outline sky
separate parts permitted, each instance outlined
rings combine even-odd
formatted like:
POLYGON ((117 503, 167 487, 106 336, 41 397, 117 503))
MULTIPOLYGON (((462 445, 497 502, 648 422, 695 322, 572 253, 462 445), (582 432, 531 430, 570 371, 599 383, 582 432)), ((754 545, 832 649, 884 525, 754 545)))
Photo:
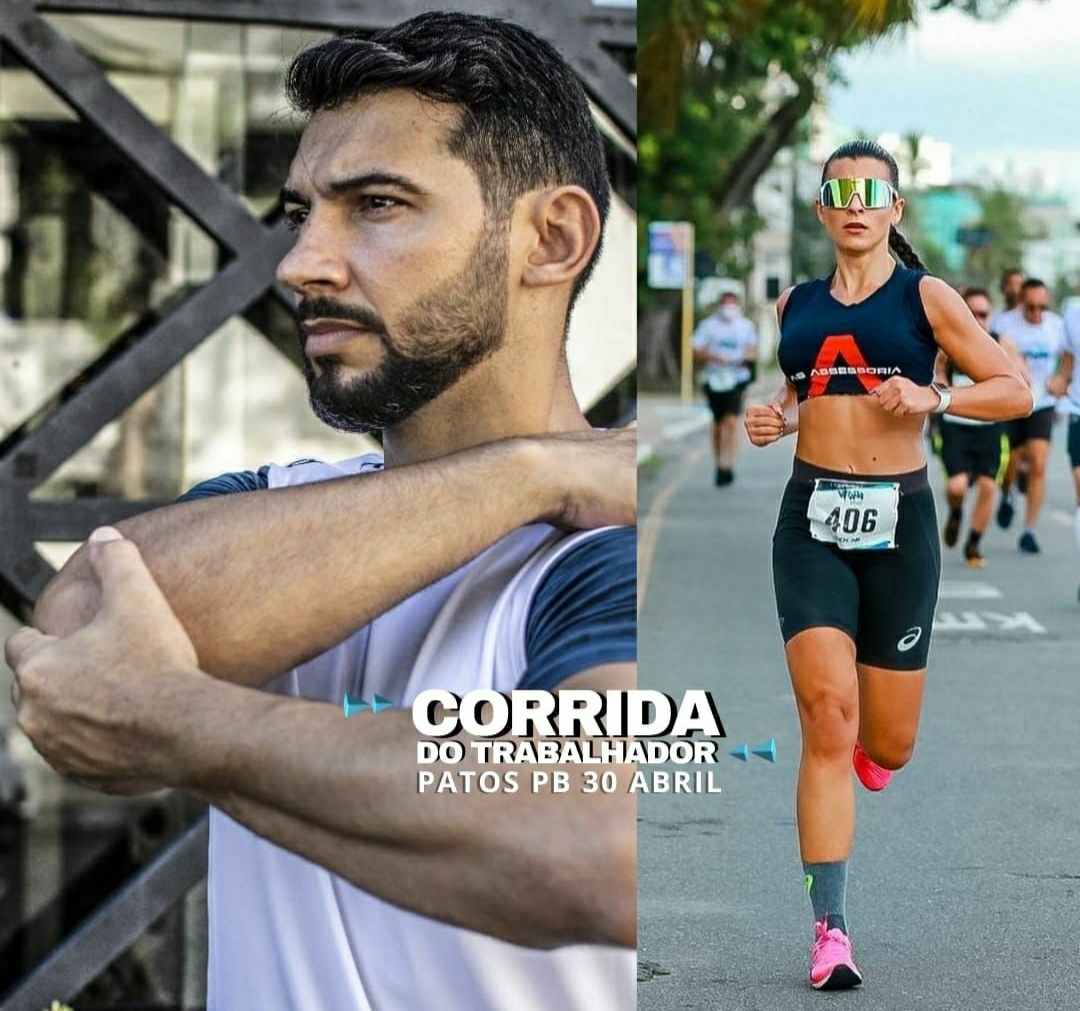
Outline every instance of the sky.
POLYGON ((1076 0, 1020 0, 998 21, 985 22, 951 11, 923 15, 917 27, 896 38, 862 48, 844 59, 840 66, 849 83, 829 88, 828 113, 834 141, 844 140, 843 133, 861 129, 870 134, 917 131, 953 145, 953 181, 1002 179, 1031 192, 1041 184, 1044 191, 1065 193, 1080 202, 1080 2, 1076 0))

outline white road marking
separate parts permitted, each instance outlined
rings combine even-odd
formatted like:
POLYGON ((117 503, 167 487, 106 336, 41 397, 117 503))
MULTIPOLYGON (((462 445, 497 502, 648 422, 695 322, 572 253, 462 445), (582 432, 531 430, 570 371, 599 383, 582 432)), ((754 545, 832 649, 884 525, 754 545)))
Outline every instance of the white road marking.
POLYGON ((957 613, 946 611, 936 614, 932 630, 939 633, 954 632, 994 632, 1046 634, 1047 629, 1027 612, 1017 612, 1010 614, 994 612, 982 612, 966 611, 957 613))
POLYGON ((1002 592, 990 584, 983 582, 944 580, 940 583, 939 599, 968 599, 977 600, 1002 598, 1002 592))

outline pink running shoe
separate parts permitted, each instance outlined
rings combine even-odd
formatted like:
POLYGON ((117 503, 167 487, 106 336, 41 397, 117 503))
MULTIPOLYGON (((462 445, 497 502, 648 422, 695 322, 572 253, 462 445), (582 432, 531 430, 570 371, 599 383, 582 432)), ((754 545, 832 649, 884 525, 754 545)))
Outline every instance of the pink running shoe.
POLYGON ((889 783, 894 773, 882 767, 873 761, 862 748, 858 741, 854 749, 852 763, 856 776, 866 789, 873 792, 878 792, 884 789, 889 783))
POLYGON ((825 921, 815 923, 816 938, 811 954, 810 982, 815 989, 824 990, 847 989, 861 985, 862 978, 853 961, 850 939, 838 928, 828 929, 825 921))

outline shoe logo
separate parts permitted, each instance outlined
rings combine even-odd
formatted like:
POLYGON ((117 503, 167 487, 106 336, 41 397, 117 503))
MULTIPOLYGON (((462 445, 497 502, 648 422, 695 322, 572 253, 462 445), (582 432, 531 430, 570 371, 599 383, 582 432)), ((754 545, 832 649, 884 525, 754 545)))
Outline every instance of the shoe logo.
POLYGON ((913 627, 907 631, 903 637, 898 641, 897 646, 898 651, 902 652, 906 652, 912 649, 921 640, 922 631, 922 627, 913 627))

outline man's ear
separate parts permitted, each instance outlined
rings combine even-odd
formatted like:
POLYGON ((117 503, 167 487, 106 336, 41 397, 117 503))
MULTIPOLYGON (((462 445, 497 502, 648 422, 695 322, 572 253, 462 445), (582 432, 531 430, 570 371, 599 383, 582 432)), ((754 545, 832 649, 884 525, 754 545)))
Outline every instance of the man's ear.
POLYGON ((532 241, 522 278, 527 287, 540 287, 572 283, 586 268, 600 240, 601 224, 599 212, 591 196, 581 187, 568 185, 534 193, 528 208, 528 222, 533 231, 532 241))

